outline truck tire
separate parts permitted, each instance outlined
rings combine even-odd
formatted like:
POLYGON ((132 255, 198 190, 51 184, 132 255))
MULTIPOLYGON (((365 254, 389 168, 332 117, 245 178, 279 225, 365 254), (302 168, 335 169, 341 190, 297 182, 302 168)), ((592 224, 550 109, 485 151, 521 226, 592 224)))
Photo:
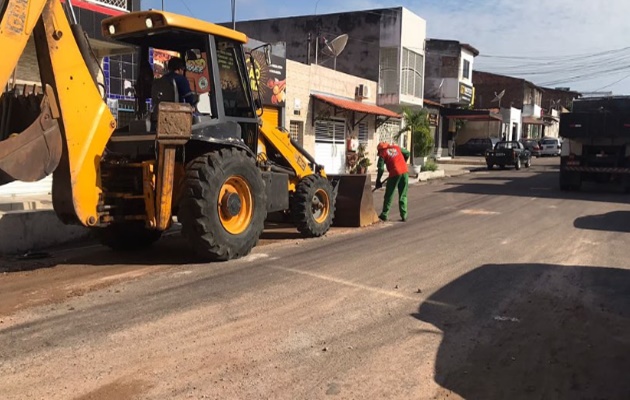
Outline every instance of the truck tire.
POLYGON ((128 222, 126 223, 115 223, 103 228, 93 228, 96 237, 100 243, 116 251, 131 251, 143 249, 148 247, 161 238, 162 232, 156 230, 148 229, 143 222, 128 222))
POLYGON ((318 237, 323 235, 329 230, 333 220, 335 211, 335 201, 332 184, 325 178, 318 175, 309 175, 300 181, 292 197, 290 206, 292 219, 300 233, 305 237, 318 237))
POLYGON ((517 157, 516 161, 514 165, 516 170, 520 170, 521 168, 521 162, 520 158, 517 157))
POLYGON ((253 158, 242 150, 235 148, 223 148, 198 157, 189 162, 186 167, 186 187, 179 205, 178 219, 182 226, 182 234, 190 243, 197 254, 204 259, 215 261, 226 261, 247 255, 257 243, 264 228, 264 223, 267 213, 265 184, 253 158))
POLYGON ((581 183, 582 179, 579 173, 571 172, 566 172, 560 171, 559 178, 560 187, 561 191, 579 191, 581 187, 581 183))

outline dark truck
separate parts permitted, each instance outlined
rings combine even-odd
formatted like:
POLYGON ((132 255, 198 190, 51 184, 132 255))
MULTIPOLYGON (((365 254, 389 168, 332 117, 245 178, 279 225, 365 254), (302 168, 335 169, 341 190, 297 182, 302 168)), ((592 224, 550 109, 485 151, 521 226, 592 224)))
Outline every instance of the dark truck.
POLYGON ((522 143, 517 141, 498 141, 492 150, 487 150, 485 154, 486 162, 488 169, 492 169, 495 164, 504 169, 508 165, 514 165, 515 169, 518 170, 524 165, 528 169, 531 164, 531 159, 532 155, 530 151, 524 147, 522 143))
POLYGON ((561 153, 561 161, 559 179, 560 190, 579 190, 583 181, 591 181, 603 183, 611 182, 621 185, 625 192, 630 192, 630 96, 616 96, 579 99, 574 100, 572 112, 561 114, 560 125, 560 136, 564 138, 561 153))

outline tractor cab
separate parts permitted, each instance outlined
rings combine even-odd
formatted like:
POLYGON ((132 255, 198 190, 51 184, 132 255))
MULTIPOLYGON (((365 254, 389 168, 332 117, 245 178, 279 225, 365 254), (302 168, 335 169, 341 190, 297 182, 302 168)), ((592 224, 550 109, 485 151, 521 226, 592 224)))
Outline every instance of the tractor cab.
POLYGON ((112 141, 116 142, 118 137, 129 135, 150 135, 155 133, 159 104, 163 102, 188 104, 194 107, 191 140, 213 142, 241 140, 252 152, 256 149, 258 137, 258 119, 256 105, 249 82, 243 44, 248 40, 244 34, 213 24, 161 11, 148 11, 118 16, 104 20, 102 24, 103 36, 133 46, 139 59, 136 72, 137 80, 133 91, 135 96, 135 119, 126 126, 121 126, 114 134, 112 141), (184 66, 183 71, 169 71, 169 65, 180 63, 184 66))

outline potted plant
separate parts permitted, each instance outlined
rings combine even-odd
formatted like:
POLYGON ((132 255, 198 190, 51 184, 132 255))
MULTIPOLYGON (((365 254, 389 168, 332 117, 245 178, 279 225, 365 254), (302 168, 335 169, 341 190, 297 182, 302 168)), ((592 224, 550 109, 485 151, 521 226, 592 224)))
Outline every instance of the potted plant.
POLYGON ((414 110, 404 107, 403 112, 405 126, 398 132, 397 139, 404 133, 411 132, 411 156, 409 161, 412 166, 414 173, 419 174, 421 168, 426 162, 428 157, 432 153, 434 145, 434 140, 431 134, 428 118, 428 113, 426 109, 414 110))
POLYGON ((422 166, 426 164, 429 156, 433 153, 434 145, 434 140, 429 129, 421 129, 413 132, 412 137, 412 143, 414 158, 414 165, 418 165, 422 166))
POLYGON ((357 173, 360 174, 365 174, 367 173, 367 169, 372 165, 372 163, 370 159, 366 157, 360 158, 357 164, 357 173))
POLYGON ((368 156, 368 153, 364 144, 360 144, 357 150, 358 157, 356 163, 354 167, 351 171, 351 173, 360 174, 366 174, 368 167, 372 165, 372 163, 368 156))

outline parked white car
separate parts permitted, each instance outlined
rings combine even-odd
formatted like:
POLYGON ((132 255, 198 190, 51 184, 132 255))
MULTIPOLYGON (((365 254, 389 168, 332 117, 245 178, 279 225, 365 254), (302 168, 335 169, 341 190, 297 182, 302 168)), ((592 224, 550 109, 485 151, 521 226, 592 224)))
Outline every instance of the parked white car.
POLYGON ((543 138, 540 142, 541 151, 540 149, 541 156, 560 156, 562 143, 561 139, 557 138, 543 138))

